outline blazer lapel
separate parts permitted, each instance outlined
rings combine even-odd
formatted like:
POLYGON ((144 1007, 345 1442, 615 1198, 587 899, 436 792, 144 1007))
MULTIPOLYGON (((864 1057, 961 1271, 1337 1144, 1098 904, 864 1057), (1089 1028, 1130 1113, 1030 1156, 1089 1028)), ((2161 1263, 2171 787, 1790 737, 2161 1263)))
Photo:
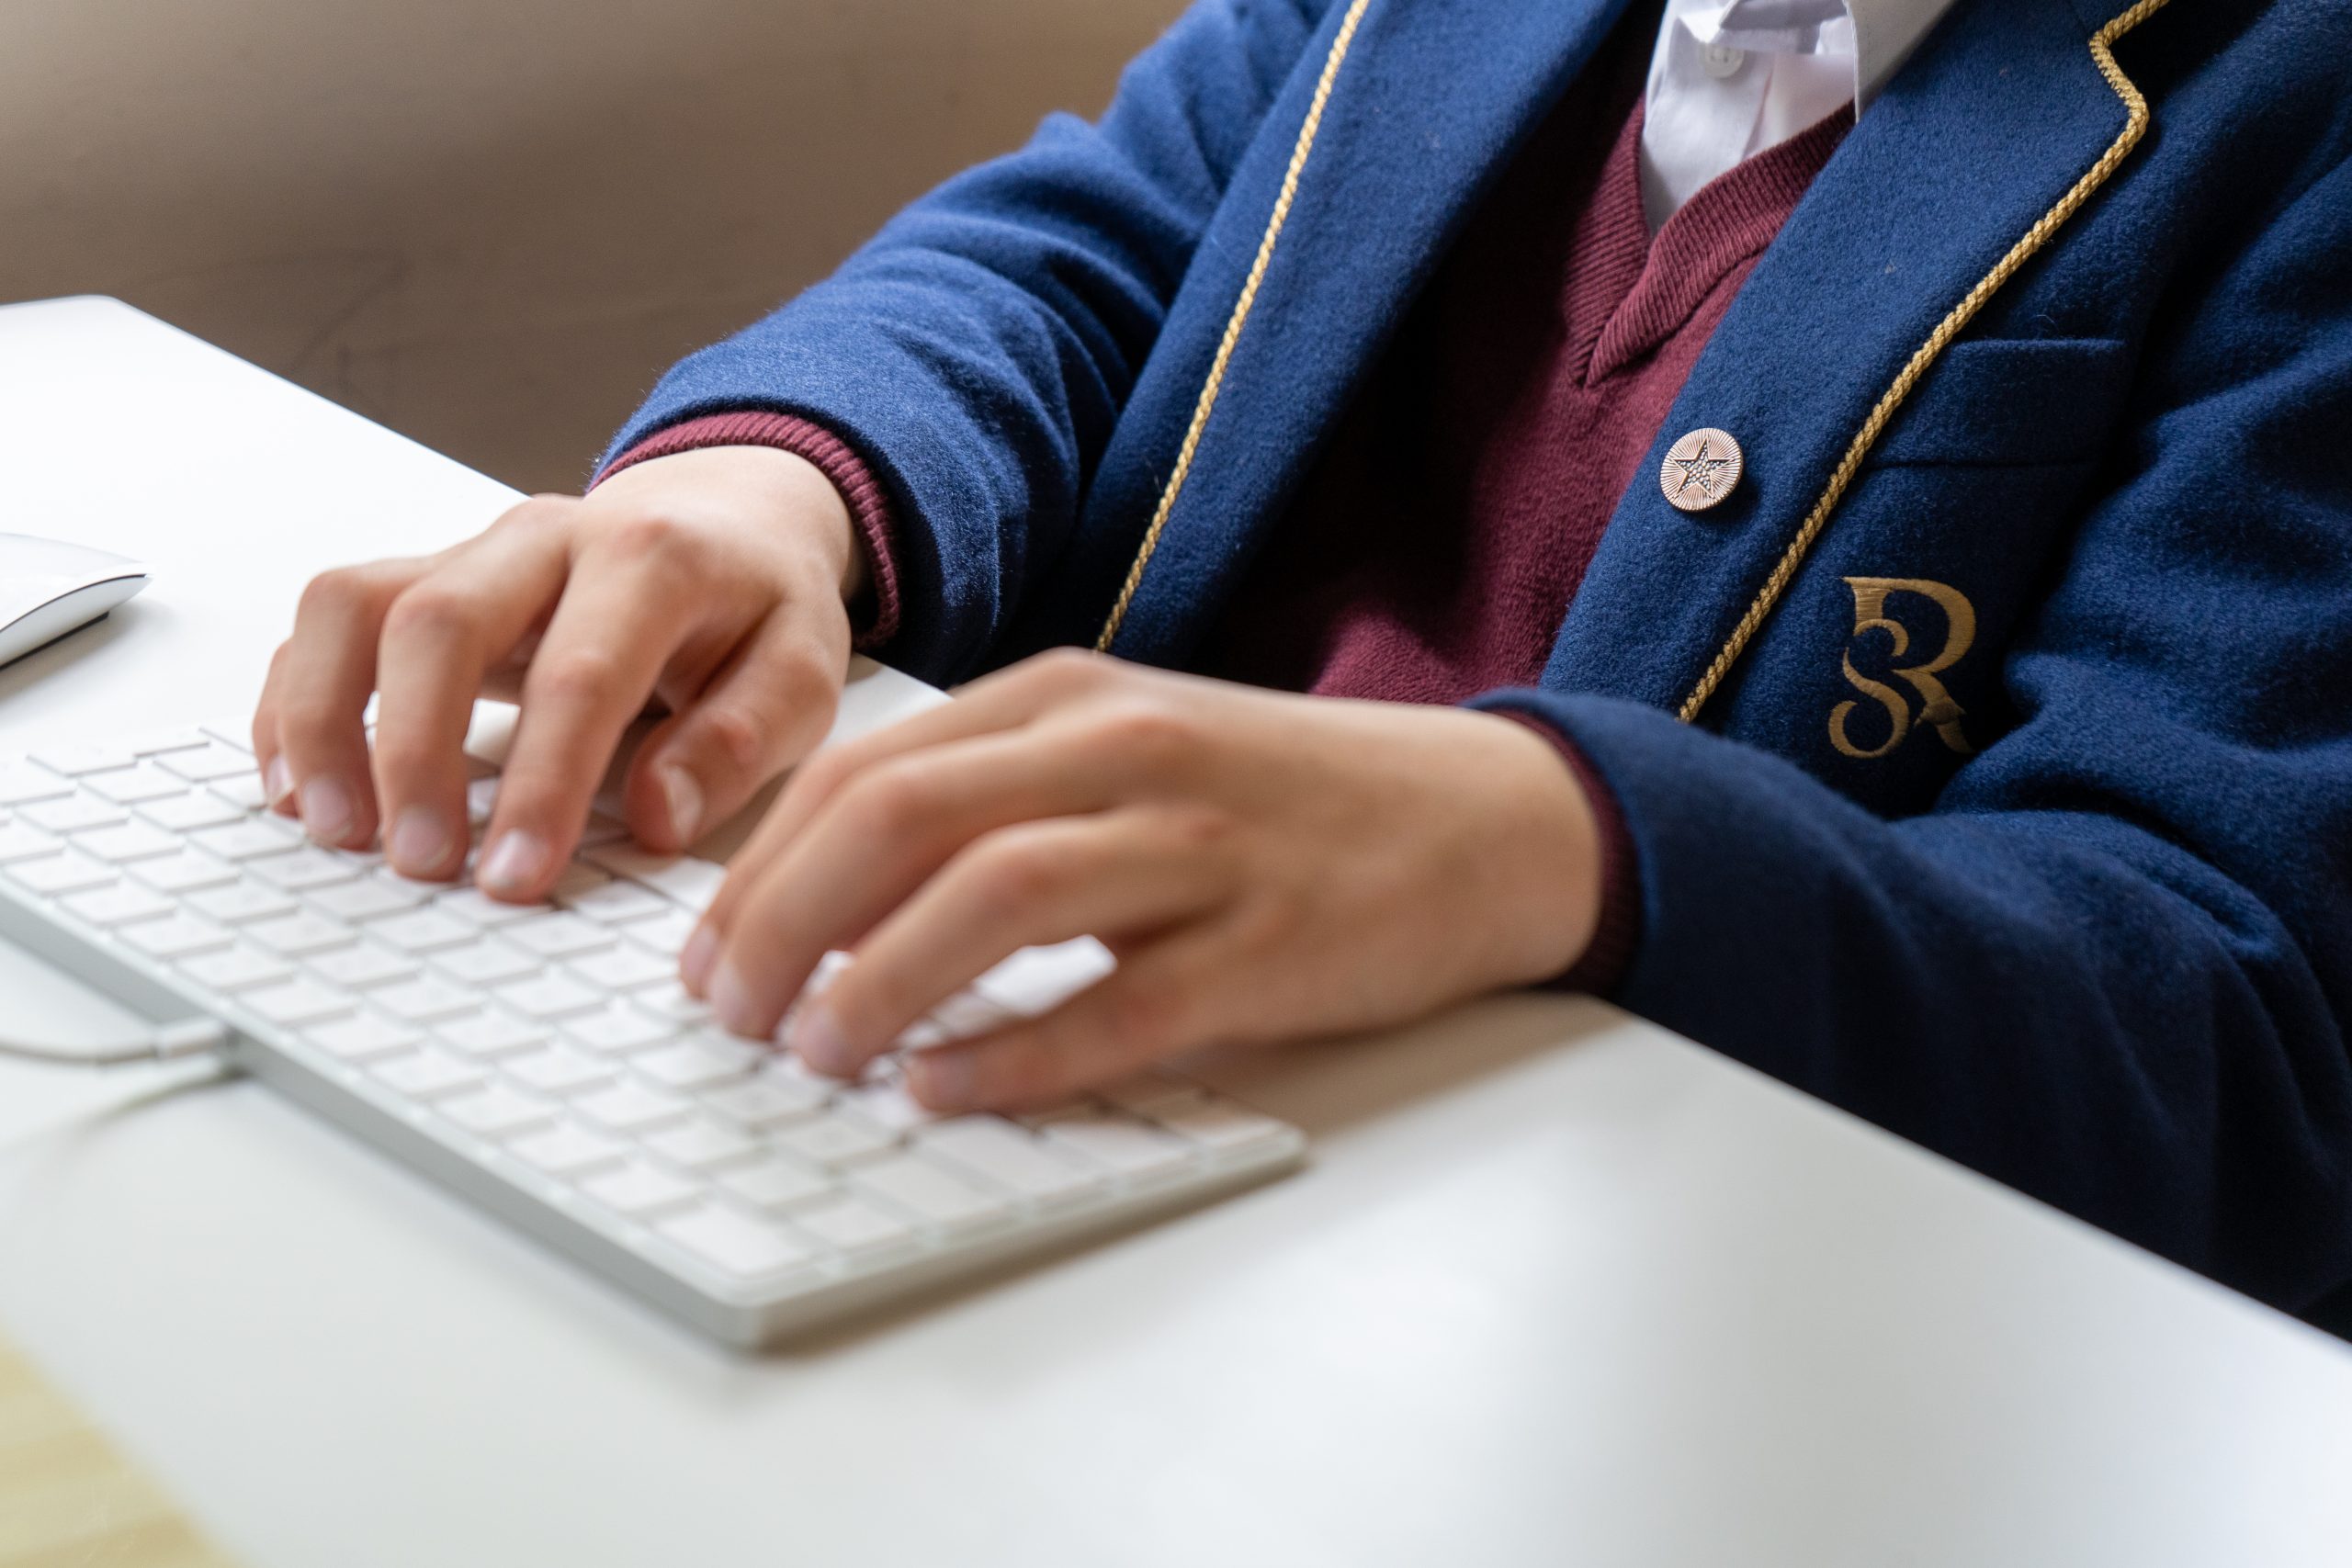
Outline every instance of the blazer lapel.
MULTIPOLYGON (((1508 0, 1474 6, 1419 0, 1371 0, 1335 85, 1269 270, 1234 350, 1192 469, 1114 647, 1124 657, 1157 662, 1180 661, 1250 553, 1257 531, 1274 513, 1491 177, 1591 57, 1629 0, 1508 0)), ((1053 590, 1107 605, 1134 557, 1272 212, 1317 75, 1348 2, 1334 0, 1323 28, 1211 231, 1160 342, 1187 351, 1154 355, 1105 459, 1089 512, 1119 524, 1080 531, 1110 543, 1053 590)))
MULTIPOLYGON (((2098 159, 2123 126, 2126 112, 2087 52, 2092 25, 2053 0, 1961 0, 1848 137, 1754 271, 1698 362, 1612 521, 1566 617, 1543 679, 1553 689, 1599 691, 1671 709, 1680 708, 1758 598, 1878 400, 1945 317, 2098 159), (1726 430, 1743 445, 1747 467, 1740 491, 1713 511, 1686 514, 1668 505, 1654 479, 1672 441, 1702 426, 1726 430)), ((1856 524, 1832 512, 1827 528, 1856 524)))

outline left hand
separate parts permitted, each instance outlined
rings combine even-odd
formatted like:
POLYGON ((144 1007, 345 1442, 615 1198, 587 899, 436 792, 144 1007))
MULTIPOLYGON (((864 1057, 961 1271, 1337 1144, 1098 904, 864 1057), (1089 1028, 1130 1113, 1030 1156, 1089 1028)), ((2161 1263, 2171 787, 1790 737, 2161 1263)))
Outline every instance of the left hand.
POLYGON ((1590 941, 1599 915, 1598 826, 1573 773, 1546 741, 1511 719, 1451 708, 1310 698, 1148 670, 1093 655, 1057 650, 976 682, 957 701, 818 755, 802 767, 742 853, 685 953, 684 978, 737 1033, 766 1039, 828 949, 853 949, 853 963, 797 1013, 789 1043, 818 1071, 852 1077, 922 1015, 1019 948, 1095 934, 1119 957, 1116 973, 1046 1014, 978 1038, 910 1054, 910 1089, 933 1110, 1040 1108, 1194 1046, 1263 1043, 1394 1024, 1487 990, 1540 981, 1569 969, 1590 941))

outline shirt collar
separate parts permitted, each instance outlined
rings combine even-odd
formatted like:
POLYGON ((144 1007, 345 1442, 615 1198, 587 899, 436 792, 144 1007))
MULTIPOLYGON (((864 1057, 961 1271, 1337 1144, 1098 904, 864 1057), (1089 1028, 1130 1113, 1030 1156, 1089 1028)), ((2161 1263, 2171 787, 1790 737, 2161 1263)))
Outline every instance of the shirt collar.
POLYGON ((1849 20, 1857 114, 1868 107, 1920 40, 1956 0, 1679 0, 1669 7, 1702 41, 1747 50, 1791 53, 1820 52, 1824 25, 1849 20))

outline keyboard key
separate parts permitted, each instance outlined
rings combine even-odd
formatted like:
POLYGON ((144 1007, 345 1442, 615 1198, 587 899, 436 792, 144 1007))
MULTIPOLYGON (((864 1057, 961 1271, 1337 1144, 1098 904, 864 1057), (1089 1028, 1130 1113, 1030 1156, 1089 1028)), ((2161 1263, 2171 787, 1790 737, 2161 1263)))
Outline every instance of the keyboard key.
POLYGON ((179 968, 191 978, 216 990, 233 993, 254 987, 281 981, 294 973, 290 965, 274 955, 243 945, 182 959, 179 968))
POLYGON ((915 1134, 922 1150, 1031 1201, 1049 1205, 1079 1197, 1103 1185, 1105 1177, 1099 1168, 1083 1168, 1051 1151, 1034 1135, 1012 1122, 991 1116, 964 1116, 933 1124, 915 1134))
POLYGON ((909 1245, 915 1239, 913 1231, 906 1223, 866 1203, 849 1198, 842 1198, 804 1207, 792 1214, 793 1223, 802 1231, 838 1251, 856 1256, 886 1252, 909 1245))
POLYGON ((1126 1175, 1156 1175, 1182 1167, 1193 1156, 1192 1147, 1182 1141, 1132 1118, 1115 1114, 1085 1112, 1047 1122, 1039 1133, 1052 1146, 1126 1175))
POLYGON ((181 849, 171 854, 135 863, 129 867, 131 876, 164 893, 186 894, 201 889, 224 886, 238 881, 238 874, 233 867, 194 850, 181 849))
POLYGON ((583 983, 616 992, 674 979, 678 968, 675 960, 630 944, 619 943, 565 965, 566 972, 583 983))
POLYGON ((376 921, 370 927, 372 935, 405 952, 423 953, 477 941, 480 930, 431 906, 376 921))
POLYGON ((133 822, 82 834, 75 840, 77 849, 111 863, 122 863, 181 852, 178 839, 143 822, 133 822))
POLYGON ((91 745, 69 745, 32 753, 32 761, 52 773, 71 777, 132 766, 139 760, 132 754, 118 747, 91 745))
POLYGON ((227 948, 235 939, 227 929, 180 913, 160 920, 145 921, 120 933, 125 943, 157 959, 172 959, 227 948))
MULTIPOLYGON (((673 978, 661 985, 636 991, 629 998, 632 1004, 659 1017, 684 1023, 706 1023, 712 1018, 708 1004, 692 996, 678 980, 673 978)), ((666 961, 661 961, 668 970, 675 968, 666 961)))
POLYGON ((533 1134, 511 1145, 511 1152, 532 1166, 550 1174, 568 1178, 619 1163, 628 1154, 629 1145, 567 1120, 548 1129, 533 1134))
POLYGON ((985 1191, 932 1162, 908 1154, 857 1167, 847 1178, 851 1188, 882 1201, 884 1206, 900 1211, 924 1224, 953 1233, 971 1230, 1010 1217, 1005 1200, 985 1191))
POLYGON ((352 988, 366 988, 411 978, 421 973, 416 960, 375 943, 362 942, 335 951, 320 953, 310 960, 310 966, 331 982, 352 988))
POLYGON ((187 794, 190 784, 151 765, 143 764, 132 768, 90 774, 81 781, 83 787, 119 806, 129 806, 187 794))
POLYGON ((739 1130, 707 1117, 697 1116, 648 1134, 641 1140, 646 1147, 672 1163, 695 1170, 705 1170, 747 1158, 758 1152, 760 1145, 739 1130))
POLYGON ((189 840, 193 845, 227 861, 245 862, 290 851, 300 843, 300 830, 287 819, 274 817, 249 817, 231 825, 192 832, 189 840))
POLYGON ((493 811, 496 794, 500 781, 495 777, 485 777, 469 781, 466 792, 469 826, 479 829, 487 824, 493 811))
POLYGON ((422 1039, 414 1031, 372 1013, 366 1012, 306 1030, 306 1038, 322 1049, 341 1059, 356 1063, 374 1060, 409 1048, 422 1039))
POLYGON ((412 908, 424 902, 428 892, 420 885, 383 876, 363 876, 348 881, 308 889, 310 901, 333 917, 357 923, 412 908))
POLYGON ((752 1206, 775 1213, 837 1192, 831 1176, 803 1165, 772 1156, 722 1172, 717 1179, 721 1189, 752 1206))
POLYGON ((664 915, 629 921, 616 928, 625 940, 675 961, 698 923, 695 914, 673 908, 664 915))
POLYGON ((61 799, 46 801, 20 807, 16 815, 21 819, 53 833, 67 834, 121 825, 130 819, 125 809, 90 795, 79 795, 61 799))
POLYGON ((469 943, 438 951, 431 956, 434 967, 456 979, 474 986, 485 986, 537 973, 543 966, 540 960, 477 931, 469 943))
POLYGON ((211 744, 210 739, 200 729, 193 727, 179 727, 146 732, 123 743, 122 749, 132 755, 144 758, 168 752, 199 749, 211 744))
POLYGON ((674 1039, 679 1026, 620 1003, 595 1011, 565 1018, 561 1026, 568 1035, 593 1048, 608 1055, 617 1055, 674 1039))
POLYGON ((719 1205, 708 1204, 662 1222, 660 1233, 727 1274, 748 1279, 778 1274, 807 1266, 815 1258, 808 1246, 780 1226, 748 1217, 719 1205))
POLYGON ((890 1133, 902 1133, 938 1120, 938 1114, 919 1104, 896 1082, 868 1084, 844 1092, 840 1102, 890 1133))
POLYGON ((814 1164, 835 1168, 893 1147, 896 1139, 869 1122, 836 1112, 786 1126, 772 1134, 776 1146, 814 1164))
POLYGON ((168 900, 148 889, 130 883, 118 884, 69 897, 62 900, 62 907, 91 924, 103 928, 124 926, 172 913, 175 906, 168 900))
POLYGON ((246 927, 245 936, 269 950, 290 956, 302 956, 354 943, 356 934, 348 927, 311 911, 299 911, 280 918, 254 922, 246 927))
POLYGON ((266 805, 266 793, 257 773, 250 773, 212 781, 209 786, 211 791, 246 811, 257 811, 266 805))
POLYGON ((583 852, 583 858, 615 874, 650 887, 675 904, 698 914, 714 899, 726 876, 723 865, 689 856, 666 856, 625 843, 599 846, 583 852))
POLYGON ((56 853, 64 846, 62 840, 20 821, 11 821, 0 825, 0 866, 56 853))
POLYGON ((502 987, 495 993, 499 999, 528 1017, 542 1019, 556 1019, 594 1010, 606 1005, 604 995, 558 973, 502 987))
POLYGON ((567 1097, 610 1083, 616 1076, 612 1065, 566 1046, 555 1045, 512 1057, 503 1064, 504 1073, 532 1089, 560 1097, 567 1097))
POLYGON ((65 797, 73 793, 73 785, 68 780, 46 770, 20 763, 0 765, 0 807, 17 807, 38 801, 65 797))
POLYGON ((245 810, 211 791, 198 789, 141 804, 135 809, 135 815, 163 829, 178 833, 235 822, 243 818, 245 810))
POLYGON ((501 1140, 542 1128, 554 1120, 554 1109, 546 1101, 525 1096, 494 1082, 483 1089, 441 1102, 438 1112, 450 1122, 480 1136, 501 1140))
POLYGON ((754 1047, 739 1046, 732 1050, 701 1040, 691 1040, 645 1052, 631 1058, 630 1064, 635 1071, 666 1087, 680 1089, 702 1089, 746 1077, 763 1054, 754 1047))
POLYGON ((405 1021, 419 1022, 449 1018, 476 1010, 481 1005, 481 996, 472 989, 427 976, 373 993, 372 999, 386 1011, 405 1021))
POLYGON ((700 1197, 700 1184, 641 1161, 633 1161, 617 1169, 594 1177, 582 1183, 582 1190, 600 1203, 628 1217, 645 1217, 682 1207, 700 1197))
POLYGON ((552 912, 516 921, 501 928, 503 936, 546 959, 558 959, 590 952, 611 945, 615 939, 610 931, 575 914, 552 912))
POLYGON ((510 1055, 539 1045, 548 1039, 547 1031, 493 1009, 445 1021, 435 1027, 436 1035, 470 1055, 488 1058, 510 1055))
POLYGON ((200 749, 174 751, 157 758, 157 764, 182 779, 196 783, 212 783, 254 771, 254 759, 242 750, 214 742, 200 749))
POLYGON ((547 906, 506 904, 493 899, 478 888, 465 887, 439 891, 433 906, 441 913, 480 927, 497 927, 508 924, 546 909, 547 906))
POLYGON ((624 1081, 577 1100, 573 1107, 578 1113, 594 1124, 613 1132, 636 1133, 684 1118, 692 1108, 690 1100, 636 1083, 624 1081))
POLYGON ((668 914, 673 907, 657 894, 637 884, 606 878, 599 886, 568 897, 560 886, 555 895, 556 901, 579 915, 609 925, 668 914))
POLYGON ((614 880, 611 874, 592 864, 576 860, 566 865, 549 890, 547 901, 560 908, 570 908, 575 899, 612 885, 614 880))
POLYGON ((33 891, 53 897, 108 885, 118 879, 113 868, 69 851, 43 858, 16 861, 6 867, 7 874, 33 891))
POLYGON ((249 869, 255 877, 289 891, 304 891, 352 881, 361 875, 361 868, 350 861, 317 846, 304 845, 288 853, 257 858, 249 863, 249 869))
POLYGON ((241 880, 232 885, 209 888, 188 895, 187 905, 210 918, 230 924, 241 924, 290 913, 299 907, 293 898, 277 890, 254 882, 241 880))
POLYGON ((1282 1122, 1196 1089, 1145 1103, 1135 1109, 1164 1129, 1220 1154, 1286 1140, 1290 1130, 1282 1122))
POLYGON ((243 1004, 269 1022, 289 1026, 311 1023, 355 1011, 357 1000, 349 993, 319 982, 300 978, 271 987, 251 991, 240 998, 243 1004))
POLYGON ((484 1070, 447 1053, 426 1048, 383 1062, 373 1069, 378 1077, 397 1092, 420 1100, 436 1100, 473 1088, 486 1081, 484 1070))
MULTIPOLYGON (((745 1126, 760 1129, 772 1128, 808 1118, 823 1107, 829 1097, 825 1090, 813 1085, 764 1073, 751 1079, 705 1090, 700 1098, 708 1109, 745 1126)), ((642 1063, 660 1059, 657 1054, 639 1059, 642 1063)))

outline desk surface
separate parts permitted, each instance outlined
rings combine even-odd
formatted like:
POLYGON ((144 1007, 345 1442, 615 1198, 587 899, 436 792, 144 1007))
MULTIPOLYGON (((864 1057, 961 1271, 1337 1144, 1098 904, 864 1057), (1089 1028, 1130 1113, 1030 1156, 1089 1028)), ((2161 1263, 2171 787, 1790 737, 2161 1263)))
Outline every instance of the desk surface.
MULTIPOLYGON (((1249 1196, 771 1359, 744 1359, 696 1340, 260 1088, 184 1067, 113 1077, 0 1068, 0 1328, 250 1568, 707 1562, 1125 1564, 1941 1564, 2342 1562, 2352 1517, 2352 1359, 2333 1342, 1619 1013, 1588 1001, 1514 997, 1394 1035, 1221 1063, 1209 1075, 1313 1134, 1310 1169, 1249 1196)), ((442 545, 483 525, 512 498, 499 486, 114 303, 81 299, 0 310, 0 528, 78 537, 153 561, 154 587, 108 623, 0 674, 0 749, 239 709, 303 580, 332 562, 442 545)), ((0 949, 0 1018, 54 1030, 106 1027, 106 1005, 0 949)))

